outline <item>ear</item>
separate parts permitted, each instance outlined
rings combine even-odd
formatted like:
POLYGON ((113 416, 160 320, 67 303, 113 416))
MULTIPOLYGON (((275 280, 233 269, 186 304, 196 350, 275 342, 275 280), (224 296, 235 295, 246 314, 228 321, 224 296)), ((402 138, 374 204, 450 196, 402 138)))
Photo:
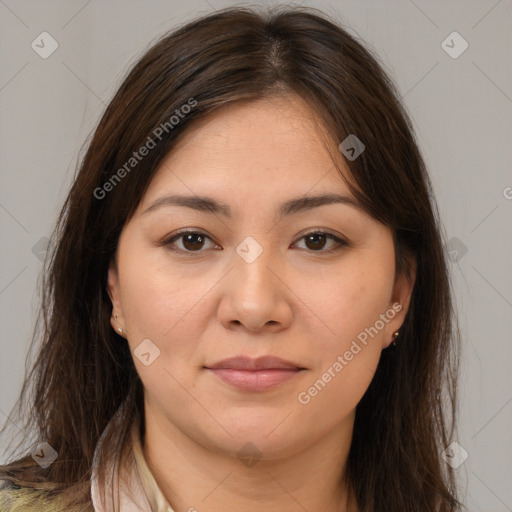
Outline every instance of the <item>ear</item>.
POLYGON ((119 336, 118 328, 122 328, 124 331, 124 320, 120 297, 119 280, 117 266, 115 258, 112 258, 109 264, 107 284, 107 291, 112 303, 112 315, 110 321, 113 328, 119 336))
POLYGON ((395 340, 394 333, 399 330, 403 323, 409 308, 411 298, 416 278, 417 266, 415 258, 411 257, 407 257, 407 266, 409 270, 409 275, 404 271, 395 275, 395 280, 393 288, 391 300, 386 315, 390 319, 386 325, 385 330, 385 334, 383 342, 383 348, 386 348, 395 340), (395 316, 391 317, 395 311, 395 316))

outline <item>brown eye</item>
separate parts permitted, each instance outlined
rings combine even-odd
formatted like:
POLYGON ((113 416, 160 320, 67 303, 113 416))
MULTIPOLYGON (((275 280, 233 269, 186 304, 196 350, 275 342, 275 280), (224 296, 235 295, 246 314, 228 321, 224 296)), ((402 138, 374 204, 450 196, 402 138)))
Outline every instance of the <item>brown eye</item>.
POLYGON ((350 244, 346 241, 330 233, 321 231, 315 231, 306 234, 300 240, 305 240, 306 249, 311 252, 328 253, 334 252, 342 247, 348 247, 350 244), (329 240, 334 241, 334 247, 323 250, 329 240))
POLYGON ((202 234, 196 233, 190 233, 188 234, 182 235, 183 245, 187 250, 195 251, 193 250, 201 249, 204 243, 205 238, 202 234))
POLYGON ((304 238, 306 241, 306 245, 309 249, 316 250, 322 249, 325 245, 327 236, 324 234, 316 233, 318 234, 313 234, 305 236, 304 238))
MULTIPOLYGON (((161 245, 166 247, 167 249, 176 253, 188 254, 204 252, 205 245, 208 241, 212 244, 210 248, 219 248, 207 235, 201 232, 187 230, 189 231, 183 231, 162 242, 161 245)), ((341 248, 350 246, 350 243, 330 233, 321 231, 314 231, 302 236, 299 241, 304 240, 307 252, 331 253, 341 248), (328 245, 329 239, 331 242, 331 248, 325 249, 328 245)))
MULTIPOLYGON (((207 241, 211 241, 210 237, 201 232, 191 231, 184 231, 175 235, 161 244, 171 251, 185 253, 204 252, 203 247, 204 248, 207 241), (181 247, 177 242, 181 242, 181 247)), ((212 243, 213 246, 218 247, 213 242, 212 243)))

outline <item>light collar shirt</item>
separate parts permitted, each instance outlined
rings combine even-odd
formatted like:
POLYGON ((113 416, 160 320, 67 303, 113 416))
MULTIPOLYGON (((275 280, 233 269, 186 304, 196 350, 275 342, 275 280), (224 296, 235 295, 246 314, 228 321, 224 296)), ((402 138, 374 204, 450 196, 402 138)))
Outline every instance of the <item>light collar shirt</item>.
POLYGON ((116 460, 108 462, 105 495, 105 500, 101 497, 96 470, 104 439, 106 433, 117 427, 122 406, 108 424, 101 436, 95 451, 91 480, 91 496, 95 512, 114 512, 112 505, 112 496, 122 512, 174 512, 164 496, 146 462, 142 447, 139 428, 141 419, 137 416, 131 427, 130 436, 131 447, 129 457, 121 468, 116 460))

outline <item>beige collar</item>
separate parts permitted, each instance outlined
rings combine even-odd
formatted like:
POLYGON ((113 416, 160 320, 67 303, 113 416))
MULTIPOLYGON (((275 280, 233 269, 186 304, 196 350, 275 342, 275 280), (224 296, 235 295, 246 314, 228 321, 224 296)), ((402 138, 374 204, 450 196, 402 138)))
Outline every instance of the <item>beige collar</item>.
POLYGON ((140 419, 136 417, 132 425, 130 434, 131 445, 130 455, 123 467, 119 469, 117 460, 109 461, 107 465, 105 496, 101 497, 96 470, 101 449, 106 433, 112 429, 117 429, 121 411, 121 407, 106 427, 99 440, 95 452, 91 480, 91 496, 95 512, 114 512, 116 504, 122 512, 174 512, 158 486, 149 468, 145 459, 139 434, 140 419))

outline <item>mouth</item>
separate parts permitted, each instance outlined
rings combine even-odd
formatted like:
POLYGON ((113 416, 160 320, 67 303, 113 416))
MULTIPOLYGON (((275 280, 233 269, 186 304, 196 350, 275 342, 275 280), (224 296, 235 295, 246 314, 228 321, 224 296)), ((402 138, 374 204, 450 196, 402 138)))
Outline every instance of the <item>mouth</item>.
POLYGON ((307 369, 295 363, 272 356, 266 356, 254 359, 246 356, 239 356, 227 359, 210 366, 203 367, 228 385, 235 387, 241 390, 253 392, 268 390, 286 382, 303 372, 307 369))

